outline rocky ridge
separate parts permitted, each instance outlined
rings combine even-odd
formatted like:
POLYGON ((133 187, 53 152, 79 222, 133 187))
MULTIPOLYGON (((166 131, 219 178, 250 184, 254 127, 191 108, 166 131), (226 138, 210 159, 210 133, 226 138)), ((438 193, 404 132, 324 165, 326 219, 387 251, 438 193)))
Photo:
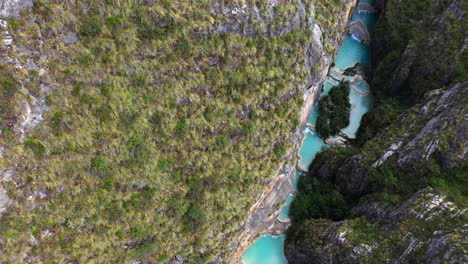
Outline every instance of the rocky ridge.
POLYGON ((288 234, 285 251, 289 263, 380 263, 385 259, 384 263, 407 263, 412 260, 421 261, 425 263, 468 263, 466 253, 466 239, 468 235, 466 227, 461 224, 468 215, 466 209, 459 208, 448 200, 446 196, 440 195, 429 187, 415 194, 397 208, 386 203, 369 202, 353 209, 352 214, 353 220, 342 221, 333 223, 326 220, 309 220, 298 227, 291 230, 288 234))
MULTIPOLYGON (((9 125, 18 141, 23 142, 27 135, 44 120, 42 116, 47 107, 46 102, 46 96, 50 89, 50 81, 45 78, 45 74, 48 70, 46 65, 49 60, 45 53, 41 35, 38 36, 39 40, 37 45, 27 47, 23 46, 17 47, 9 31, 10 29, 7 19, 14 18, 18 18, 22 10, 32 7, 34 1, 14 1, 2 0, 0 7, 0 30, 3 40, 0 44, 0 49, 1 55, 0 60, 1 64, 13 69, 15 75, 22 76, 20 83, 22 98, 18 98, 20 107, 17 111, 17 119, 10 121, 9 125), (24 70, 34 70, 38 72, 38 76, 41 80, 39 90, 34 91, 30 86, 32 81, 24 76, 24 70), (15 53, 15 59, 10 58, 10 53, 15 53), (22 58, 19 61, 18 57, 22 58)), ((0 185, 0 216, 6 209, 11 202, 1 184, 0 185)), ((4 170, 0 170, 0 177, 1 183, 13 180, 13 176, 16 172, 16 167, 11 167, 4 170)), ((0 158, 7 149, 7 146, 0 146, 0 158)))

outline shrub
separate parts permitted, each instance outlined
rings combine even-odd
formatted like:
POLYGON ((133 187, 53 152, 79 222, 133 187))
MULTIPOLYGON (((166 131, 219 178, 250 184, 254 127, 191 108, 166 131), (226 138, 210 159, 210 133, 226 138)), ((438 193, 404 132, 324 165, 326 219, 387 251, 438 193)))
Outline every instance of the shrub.
POLYGON ((0 78, 1 95, 7 98, 12 98, 18 89, 17 83, 15 79, 11 76, 4 76, 0 78))
POLYGON ((150 121, 150 122, 153 126, 154 127, 156 128, 160 126, 162 122, 162 117, 160 113, 158 112, 154 112, 149 121, 150 121))
POLYGON ((185 221, 185 225, 189 230, 193 230, 198 229, 204 224, 205 224, 206 218, 206 214, 201 206, 197 204, 192 204, 187 211, 184 216, 185 221))
POLYGON ((22 23, 23 22, 18 20, 12 19, 9 24, 9 27, 14 31, 18 29, 18 28, 22 23))
POLYGON ((45 155, 46 149, 44 145, 41 142, 29 139, 26 139, 24 144, 32 150, 36 157, 42 157, 45 155))
POLYGON ((337 86, 332 87, 329 93, 329 96, 325 96, 320 100, 319 105, 320 116, 318 117, 316 127, 317 133, 324 139, 328 138, 329 136, 337 134, 341 129, 349 125, 349 119, 351 106, 348 98, 349 92, 349 84, 345 83, 341 83, 337 86))
POLYGON ((183 56, 189 56, 191 52, 191 47, 190 42, 188 38, 184 37, 179 43, 179 49, 182 53, 183 56))
POLYGON ((162 170, 165 170, 167 168, 168 164, 167 160, 161 159, 163 160, 159 160, 158 163, 158 168, 162 170))
POLYGON ((97 170, 102 170, 106 168, 108 163, 104 156, 99 156, 101 155, 97 156, 92 160, 92 166, 91 164, 92 169, 97 170))
POLYGON ((136 78, 136 81, 137 85, 142 86, 146 85, 147 83, 147 78, 144 76, 140 76, 136 78))
POLYGON ((79 32, 81 36, 88 37, 94 37, 98 36, 101 32, 101 27, 100 29, 101 24, 98 19, 97 16, 88 16, 90 17, 85 17, 81 22, 79 32))
POLYGON ((274 149, 274 152, 276 156, 278 159, 282 157, 285 153, 284 145, 282 144, 277 144, 274 149))
POLYGON ((305 175, 300 178, 298 186, 298 193, 291 205, 291 211, 290 213, 297 222, 307 219, 314 218, 316 219, 321 218, 331 219, 337 221, 344 219, 350 207, 342 196, 335 188, 333 184, 323 182, 316 178, 309 175, 305 175))
POLYGON ((109 28, 110 26, 110 29, 115 30, 121 26, 122 26, 122 20, 121 22, 120 18, 114 16, 110 16, 112 17, 107 18, 106 23, 109 28))
POLYGON ((173 173, 172 171, 171 178, 174 182, 179 182, 181 178, 180 172, 176 171, 174 171, 173 173))
POLYGON ((153 238, 142 242, 134 248, 134 253, 135 257, 140 259, 144 257, 144 255, 150 252, 155 250, 157 247, 157 245, 153 238))
POLYGON ((177 122, 175 129, 176 134, 179 134, 180 135, 184 133, 186 129, 187 126, 185 120, 181 120, 177 122))
POLYGON ((219 149, 224 150, 229 144, 229 138, 228 140, 227 136, 224 135, 220 136, 217 140, 217 144, 219 148, 219 149))
POLYGON ((172 198, 168 203, 168 208, 171 214, 175 215, 176 216, 180 216, 184 215, 186 209, 185 202, 183 199, 177 198, 172 198))
POLYGON ((47 18, 51 16, 52 14, 52 10, 51 5, 41 0, 37 0, 33 2, 33 4, 32 11, 37 14, 43 16, 41 17, 47 18))
POLYGON ((135 136, 130 139, 128 143, 128 148, 131 149, 135 149, 141 147, 144 143, 144 138, 140 136, 135 136))
POLYGON ((71 93, 73 96, 78 96, 80 93, 83 87, 81 84, 77 84, 76 86, 75 84, 72 90, 71 93))
POLYGON ((108 96, 109 95, 111 90, 110 88, 111 87, 107 85, 103 85, 100 87, 100 91, 101 95, 106 96, 108 96))
POLYGON ((251 121, 247 120, 249 121, 244 122, 243 127, 243 132, 247 134, 252 134, 254 131, 254 125, 251 121))

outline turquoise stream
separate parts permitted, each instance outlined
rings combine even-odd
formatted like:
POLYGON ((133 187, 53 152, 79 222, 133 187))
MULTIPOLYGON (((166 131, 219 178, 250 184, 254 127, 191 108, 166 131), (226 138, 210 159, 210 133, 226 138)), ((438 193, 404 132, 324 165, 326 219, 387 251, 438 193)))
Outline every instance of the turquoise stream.
POLYGON ((312 162, 316 155, 316 154, 320 152, 322 148, 327 146, 317 133, 313 132, 308 128, 305 128, 304 132, 305 136, 303 140, 302 145, 299 151, 300 160, 299 161, 299 168, 303 170, 303 171, 307 171, 309 166, 312 162))
POLYGON ((274 264, 281 264, 288 263, 284 255, 283 251, 285 236, 283 235, 274 237, 276 236, 266 235, 268 236, 261 236, 256 242, 256 243, 246 250, 242 258, 243 263, 274 264))
POLYGON ((329 78, 324 82, 322 91, 320 96, 322 97, 323 96, 328 95, 329 92, 332 87, 340 83, 330 78, 329 78))
POLYGON ((352 15, 351 20, 353 22, 359 20, 360 20, 365 24, 368 29, 369 33, 374 31, 374 29, 376 22, 377 18, 376 15, 371 14, 370 15, 368 11, 362 10, 357 12, 356 12, 352 15))
POLYGON ((355 63, 360 62, 369 67, 371 67, 371 53, 369 48, 365 45, 355 39, 351 35, 347 35, 344 40, 342 46, 339 51, 335 59, 335 67, 340 70, 343 71, 348 68, 353 67, 355 63))
MULTIPOLYGON (((242 258, 243 264, 286 264, 287 261, 283 251, 284 245, 285 235, 278 236, 264 235, 259 238, 253 245, 244 252, 242 258)), ((371 68, 371 50, 351 35, 347 35, 334 61, 335 72, 341 72, 359 62, 371 68)), ((372 97, 370 94, 370 88, 366 82, 353 83, 349 97, 352 107, 350 115, 350 125, 341 131, 353 139, 355 137, 362 117, 372 106, 372 97)), ((302 170, 307 171, 309 166, 315 157, 321 150, 327 146, 321 138, 307 126, 303 131, 304 137, 299 153, 300 158, 298 166, 302 170)), ((376 21, 375 15, 365 11, 360 11, 353 14, 351 20, 354 21, 360 19, 368 28, 369 32, 373 32, 376 21)), ((289 219, 288 215, 291 203, 295 196, 290 194, 284 205, 281 209, 277 220, 288 223, 289 219)), ((318 107, 316 104, 311 111, 306 124, 314 128, 319 114, 318 107)), ((329 77, 324 83, 320 97, 326 95, 333 86, 339 83, 329 77)), ((298 179, 303 174, 296 170, 296 181, 293 189, 297 188, 298 179)), ((374 0, 361 0, 360 3, 367 4, 373 4, 374 0)))
POLYGON ((350 94, 350 101, 352 105, 350 116, 350 122, 349 126, 341 130, 350 138, 355 138, 363 115, 369 111, 372 105, 372 97, 370 93, 368 84, 365 82, 361 82, 354 85, 357 87, 360 92, 364 91, 367 92, 367 95, 363 96, 358 93, 353 89, 351 89, 350 94))
POLYGON ((292 202, 294 198, 294 195, 290 194, 289 195, 286 201, 284 206, 282 207, 278 216, 278 220, 281 222, 288 222, 289 220, 289 210, 292 202))

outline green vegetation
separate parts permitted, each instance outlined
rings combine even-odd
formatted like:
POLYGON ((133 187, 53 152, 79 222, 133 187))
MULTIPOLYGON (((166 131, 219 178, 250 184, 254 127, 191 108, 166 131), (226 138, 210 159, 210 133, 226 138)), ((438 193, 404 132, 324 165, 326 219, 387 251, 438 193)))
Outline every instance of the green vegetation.
POLYGON ((318 153, 312 164, 310 165, 308 174, 301 177, 298 184, 298 192, 291 205, 291 209, 290 214, 292 215, 295 222, 299 222, 309 219, 330 219, 337 221, 344 219, 348 214, 349 209, 356 204, 356 199, 345 198, 337 189, 334 184, 336 171, 344 162, 359 150, 351 147, 334 147, 318 153), (319 173, 320 168, 326 168, 326 176, 319 173))
MULTIPOLYGON (((467 51, 461 52, 464 42, 465 36, 464 29, 468 20, 467 16, 461 15, 459 20, 453 12, 440 23, 434 23, 434 18, 442 17, 442 12, 447 9, 452 1, 442 1, 438 2, 431 0, 407 1, 389 0, 386 7, 389 12, 384 12, 376 28, 376 33, 381 39, 381 44, 376 55, 379 60, 372 86, 378 94, 389 92, 388 81, 392 79, 392 74, 400 62, 400 57, 403 56, 407 61, 410 56, 414 58, 413 63, 409 64, 409 73, 408 80, 398 93, 411 100, 413 103, 421 99, 426 92, 433 89, 438 89, 449 82, 468 74, 465 61, 467 51)), ((462 2, 458 4, 462 10, 467 10, 468 2, 462 2)))
MULTIPOLYGON (((451 2, 447 1, 436 2, 431 0, 417 1, 405 1, 389 0, 385 9, 392 11, 384 12, 377 25, 375 34, 380 38, 382 43, 376 51, 377 63, 371 85, 375 96, 375 107, 363 117, 357 136, 357 144, 362 145, 368 140, 372 138, 389 125, 404 111, 413 105, 423 100, 424 94, 431 90, 441 88, 458 80, 463 80, 468 72, 468 50, 462 49, 465 37, 462 27, 467 24, 468 16, 463 15, 459 21, 453 13, 446 17, 442 24, 433 23, 435 17, 440 17, 447 8, 451 2), (409 75, 403 78, 403 83, 398 90, 393 90, 390 83, 403 58, 409 75)), ((464 2, 459 4, 464 11, 468 8, 468 3, 464 2)))
POLYGON ((349 124, 349 120, 351 105, 348 98, 349 94, 349 84, 345 83, 342 83, 337 86, 332 87, 328 95, 320 99, 319 105, 319 109, 320 115, 317 120, 316 130, 321 137, 325 139, 332 135, 336 135, 341 129, 347 127, 349 124))
MULTIPOLYGON (((430 244, 433 259, 448 259, 449 255, 453 262, 467 261, 464 247, 466 232, 462 229, 467 221, 466 208, 468 204, 468 165, 465 153, 460 153, 465 149, 466 93, 467 66, 464 34, 466 30, 468 3, 448 1, 407 1, 389 0, 377 26, 376 67, 373 73, 372 88, 375 95, 375 107, 363 117, 357 138, 349 147, 331 148, 319 153, 309 168, 309 174, 300 178, 297 197, 290 207, 294 222, 288 232, 285 244, 294 251, 317 256, 318 262, 334 261, 364 263, 400 262, 419 263, 427 256, 430 244), (447 241, 439 250, 433 242, 441 238, 447 241), (447 92, 447 88, 453 88, 455 83, 461 83, 455 93, 447 92), (441 204, 433 203, 434 199, 443 199, 441 204), (427 155, 429 147, 433 147, 431 154, 427 155), (385 162, 377 162, 384 156, 385 162), (408 257, 401 259, 408 252, 408 257)), ((330 120, 325 117, 321 124, 317 123, 317 130, 327 131, 330 120)), ((330 98, 321 109, 330 104, 330 98)))
POLYGON ((331 219, 336 221, 344 219, 349 209, 349 206, 340 193, 335 189, 333 184, 325 183, 315 177, 305 176, 299 180, 298 194, 291 204, 291 215, 295 221, 300 221, 312 218, 322 218, 331 219))
POLYGON ((14 77, 9 71, 9 69, 2 67, 0 69, 1 73, 0 78, 0 103, 2 106, 0 109, 0 118, 7 119, 13 118, 15 112, 14 108, 15 104, 15 94, 19 91, 19 87, 18 83, 14 77))
POLYGON ((32 151, 37 157, 42 157, 45 155, 46 149, 44 145, 40 142, 28 139, 25 142, 25 146, 29 147, 32 151))
POLYGON ((359 128, 357 132, 357 138, 352 142, 359 146, 363 146, 367 141, 375 137, 378 133, 382 131, 392 123, 407 107, 403 105, 399 99, 394 97, 384 97, 382 96, 376 99, 377 105, 371 109, 371 111, 365 114, 362 119, 359 128))
MULTIPOLYGON (((128 263, 135 258, 154 263, 172 259, 177 255, 185 256, 189 262, 208 262, 228 251, 246 218, 248 209, 259 194, 265 190, 264 179, 274 175, 284 156, 292 151, 288 138, 298 124, 298 114, 303 102, 302 89, 308 78, 304 57, 312 33, 306 27, 281 36, 265 37, 261 21, 254 21, 257 35, 248 37, 229 33, 215 34, 214 28, 227 22, 225 17, 210 13, 213 1, 121 1, 85 1, 87 5, 71 1, 35 1, 32 10, 24 13, 12 32, 16 45, 36 51, 40 46, 46 60, 36 60, 37 69, 19 71, 6 65, 1 75, 0 144, 10 149, 0 160, 1 170, 14 165, 20 173, 16 183, 5 183, 9 196, 15 201, 0 220, 0 262, 9 261, 9 256, 40 255, 45 261, 90 263, 95 262, 128 263), (21 105, 30 98, 21 92, 18 80, 35 96, 39 95, 39 87, 46 86, 53 90, 46 98, 48 108, 44 115, 45 122, 30 133, 24 143, 17 142, 10 132, 14 118, 23 114, 21 105), (64 44, 60 36, 76 31, 81 41, 71 45, 64 44), (40 242, 40 248, 29 243, 32 234, 40 242), (34 194, 40 191, 48 196, 42 199, 34 194)), ((278 15, 267 30, 280 29, 298 9, 294 3, 274 8, 278 15)), ((334 15, 341 6, 320 4, 323 13, 317 13, 317 19, 337 21, 334 15)), ((29 55, 16 48, 9 56, 27 62, 29 55)), ((267 10, 268 1, 256 1, 259 10, 267 10)), ((335 26, 330 34, 339 36, 341 27, 335 26)), ((304 1, 308 9, 315 1, 304 1)), ((235 7, 238 2, 223 3, 235 7)))

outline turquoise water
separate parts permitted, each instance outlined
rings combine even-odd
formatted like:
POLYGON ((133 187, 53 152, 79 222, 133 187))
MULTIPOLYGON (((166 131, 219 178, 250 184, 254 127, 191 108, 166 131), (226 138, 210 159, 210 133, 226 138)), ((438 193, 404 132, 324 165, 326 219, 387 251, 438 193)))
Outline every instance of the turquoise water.
POLYGON ((375 1, 376 0, 360 0, 359 3, 360 4, 366 4, 373 5, 375 1))
POLYGON ((367 82, 363 81, 361 82, 353 83, 353 85, 359 92, 364 93, 368 93, 370 92, 370 88, 367 82))
POLYGON ((324 82, 322 91, 320 97, 327 95, 332 87, 338 85, 339 83, 334 80, 330 78, 329 78, 324 82))
POLYGON ((351 89, 349 98, 352 105, 350 116, 350 122, 349 126, 341 130, 350 138, 355 138, 363 115, 369 111, 372 106, 372 96, 369 94, 365 96, 360 95, 352 89, 351 89))
POLYGON ((277 236, 265 235, 267 236, 261 236, 251 247, 247 249, 243 255, 242 259, 243 263, 248 264, 286 264, 287 262, 286 258, 283 254, 285 235, 277 236))
POLYGON ((371 68, 371 53, 369 48, 363 44, 355 40, 349 35, 347 35, 344 40, 342 46, 337 55, 335 59, 335 67, 342 71, 346 70, 346 69, 354 66, 358 61, 371 68))
POLYGON ((377 20, 377 16, 374 14, 370 13, 367 11, 366 11, 360 10, 362 11, 354 12, 351 18, 352 23, 353 22, 359 20, 360 20, 366 25, 367 29, 369 32, 370 33, 374 31, 376 22, 377 20))
POLYGON ((287 222, 290 220, 288 214, 289 216, 289 212, 291 204, 294 199, 294 195, 290 194, 289 195, 286 201, 284 206, 282 207, 278 216, 278 220, 281 222, 287 222))
POLYGON ((307 124, 308 124, 315 127, 316 125, 317 120, 319 115, 319 111, 317 105, 315 105, 311 111, 310 115, 309 113, 309 119, 308 117, 307 124))
POLYGON ((299 166, 302 170, 307 171, 309 166, 312 162, 315 157, 323 148, 327 146, 317 133, 311 131, 306 127, 304 131, 305 136, 301 148, 299 152, 300 159, 299 166))
POLYGON ((299 183, 299 178, 304 175, 304 174, 300 172, 297 170, 296 171, 296 177, 295 182, 293 187, 295 191, 296 189, 297 191, 298 181, 299 183))

